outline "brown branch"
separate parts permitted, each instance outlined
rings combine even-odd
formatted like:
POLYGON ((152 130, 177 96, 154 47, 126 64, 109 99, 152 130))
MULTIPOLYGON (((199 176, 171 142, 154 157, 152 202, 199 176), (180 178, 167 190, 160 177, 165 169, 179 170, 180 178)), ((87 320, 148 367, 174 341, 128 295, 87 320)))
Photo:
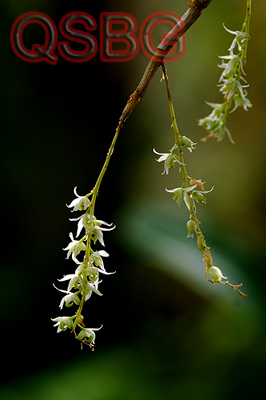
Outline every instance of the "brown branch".
POLYGON ((188 5, 188 9, 177 24, 169 32, 158 46, 156 51, 148 64, 139 84, 134 92, 130 96, 124 109, 119 119, 119 124, 116 130, 120 130, 124 123, 131 113, 136 105, 144 95, 151 81, 157 70, 164 61, 165 58, 173 46, 188 29, 194 24, 201 14, 204 9, 209 5, 212 0, 191 0, 188 5))

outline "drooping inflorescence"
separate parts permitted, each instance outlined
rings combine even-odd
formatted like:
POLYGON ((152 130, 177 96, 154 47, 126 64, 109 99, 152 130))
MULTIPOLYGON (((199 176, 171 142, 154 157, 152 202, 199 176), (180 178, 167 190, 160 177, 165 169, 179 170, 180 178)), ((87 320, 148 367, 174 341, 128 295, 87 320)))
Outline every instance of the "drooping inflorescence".
POLYGON ((206 140, 210 137, 216 137, 218 141, 221 141, 224 137, 226 133, 232 143, 234 143, 227 125, 228 114, 234 112, 238 107, 242 107, 246 111, 253 106, 247 97, 247 93, 246 88, 249 86, 243 75, 245 75, 244 66, 246 62, 248 42, 251 38, 249 32, 249 25, 251 13, 251 0, 247 0, 247 8, 246 17, 242 27, 241 31, 234 31, 227 29, 224 24, 224 30, 235 36, 228 50, 230 55, 220 56, 219 58, 223 61, 218 67, 223 69, 219 82, 220 91, 224 97, 224 103, 206 103, 213 108, 212 112, 207 116, 199 120, 199 125, 206 129, 208 134, 202 141, 206 140))
POLYGON ((62 299, 59 306, 61 310, 63 306, 70 307, 75 303, 78 307, 77 313, 70 317, 63 316, 52 319, 57 327, 57 333, 69 329, 73 332, 75 336, 80 342, 89 345, 93 350, 95 341, 95 331, 99 329, 90 328, 86 328, 83 320, 82 311, 84 303, 89 300, 93 293, 100 296, 102 295, 98 288, 100 282, 99 278, 101 274, 109 275, 104 266, 103 257, 107 257, 110 255, 104 250, 96 250, 92 248, 98 241, 104 247, 103 232, 114 229, 115 227, 101 220, 97 220, 95 216, 91 214, 92 208, 92 203, 89 199, 93 192, 83 196, 79 196, 75 187, 74 191, 76 198, 70 203, 69 208, 73 208, 72 212, 79 211, 85 212, 78 217, 70 220, 73 221, 78 221, 76 238, 82 233, 81 238, 75 240, 72 232, 69 234, 71 241, 64 250, 67 251, 67 260, 71 257, 75 265, 75 272, 64 276, 64 277, 58 281, 62 282, 69 281, 67 290, 56 289, 65 294, 62 299), (80 254, 83 254, 82 262, 79 260, 80 254))
POLYGON ((159 153, 154 150, 156 154, 160 155, 158 162, 164 162, 164 173, 169 174, 170 169, 175 168, 175 163, 179 163, 179 171, 182 176, 182 186, 172 189, 166 189, 166 191, 173 194, 173 200, 180 206, 184 202, 189 212, 189 219, 187 222, 187 237, 192 239, 195 234, 197 237, 197 244, 198 248, 203 254, 203 259, 205 263, 205 275, 207 280, 213 284, 218 283, 225 284, 232 287, 242 296, 247 297, 247 296, 239 290, 242 285, 233 285, 224 277, 221 271, 218 267, 214 266, 210 250, 207 246, 206 241, 199 224, 196 213, 196 202, 200 205, 206 204, 207 199, 205 195, 211 192, 214 188, 213 186, 210 190, 205 190, 204 186, 205 182, 200 179, 195 179, 190 177, 187 172, 183 154, 184 150, 187 150, 191 152, 196 148, 196 143, 187 137, 181 135, 178 128, 170 91, 169 80, 164 65, 162 65, 163 73, 163 80, 165 80, 172 125, 174 133, 175 143, 169 153, 159 153))

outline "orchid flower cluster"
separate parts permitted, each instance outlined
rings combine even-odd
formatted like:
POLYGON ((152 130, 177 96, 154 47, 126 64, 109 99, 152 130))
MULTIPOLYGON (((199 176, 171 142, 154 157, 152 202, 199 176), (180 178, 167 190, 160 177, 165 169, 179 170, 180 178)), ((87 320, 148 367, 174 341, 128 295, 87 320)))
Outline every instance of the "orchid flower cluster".
POLYGON ((218 67, 224 69, 219 80, 220 91, 224 96, 224 102, 221 104, 207 102, 208 105, 213 108, 212 112, 206 117, 199 120, 199 125, 205 128, 209 134, 201 140, 204 141, 211 137, 216 137, 219 142, 224 138, 226 132, 232 144, 234 142, 226 125, 228 114, 233 112, 239 107, 243 107, 246 112, 252 105, 247 96, 246 88, 249 86, 243 76, 245 74, 243 66, 246 62, 248 42, 250 38, 249 30, 251 11, 251 0, 247 0, 247 8, 246 17, 242 27, 241 31, 233 31, 228 29, 223 25, 226 31, 235 36, 229 49, 229 55, 222 56, 218 57, 223 61, 218 67), (234 101, 234 108, 230 111, 233 104, 234 101))
POLYGON ((104 266, 103 257, 107 257, 110 255, 104 250, 93 250, 92 245, 98 242, 104 247, 103 232, 114 229, 113 225, 97 219, 92 213, 92 203, 89 199, 93 192, 83 196, 77 195, 77 187, 74 191, 76 198, 66 207, 73 208, 71 212, 80 211, 85 212, 80 216, 69 220, 73 221, 78 221, 76 239, 82 234, 82 238, 75 240, 72 232, 69 234, 71 241, 64 250, 67 251, 67 260, 71 257, 75 264, 76 269, 74 274, 69 274, 58 280, 61 282, 69 281, 67 291, 55 288, 65 294, 62 299, 59 306, 61 310, 63 306, 70 307, 75 303, 79 307, 76 313, 70 317, 63 316, 52 319, 57 327, 57 333, 70 329, 81 343, 89 346, 94 350, 95 338, 95 332, 101 328, 86 328, 83 321, 82 310, 84 303, 89 300, 93 293, 102 296, 98 287, 101 281, 99 279, 100 274, 109 275, 104 266), (77 257, 82 253, 84 253, 82 262, 77 257), (79 327, 79 334, 75 331, 79 327))
POLYGON ((194 235, 196 235, 198 248, 203 254, 203 259, 205 262, 205 275, 207 280, 213 284, 218 283, 225 284, 235 289, 242 297, 248 297, 240 291, 241 284, 237 285, 233 285, 227 280, 223 281, 223 279, 227 279, 219 268, 213 265, 210 249, 207 245, 203 234, 200 228, 200 224, 196 214, 196 203, 200 205, 206 204, 207 198, 204 196, 213 190, 213 186, 210 190, 205 191, 204 186, 205 182, 200 179, 194 179, 187 174, 183 153, 185 149, 191 152, 196 148, 196 143, 187 137, 181 135, 178 129, 170 92, 169 82, 164 65, 163 66, 163 80, 165 80, 169 106, 175 140, 175 143, 169 153, 159 153, 154 150, 154 152, 160 156, 156 161, 164 163, 164 169, 163 174, 169 174, 170 169, 174 169, 176 162, 179 166, 179 171, 182 175, 182 186, 172 189, 166 189, 166 191, 173 194, 173 200, 180 206, 184 202, 189 212, 189 219, 187 222, 187 237, 192 239, 194 235))

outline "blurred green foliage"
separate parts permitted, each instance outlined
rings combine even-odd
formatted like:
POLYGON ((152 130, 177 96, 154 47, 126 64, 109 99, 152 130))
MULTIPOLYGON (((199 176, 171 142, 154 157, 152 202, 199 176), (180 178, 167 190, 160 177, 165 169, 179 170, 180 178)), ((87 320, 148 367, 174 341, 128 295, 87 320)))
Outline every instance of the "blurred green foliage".
POLYGON ((99 22, 100 13, 106 11, 121 11, 131 13, 140 25, 148 15, 158 11, 169 11, 180 15, 186 10, 187 0, 146 1, 142 2, 102 1, 97 3, 42 0, 42 2, 5 0, 0 3, 1 27, 1 92, 0 103, 1 133, 2 211, 3 247, 1 259, 1 340, 4 366, 0 396, 3 400, 42 400, 83 398, 97 400, 148 399, 232 399, 236 396, 246 399, 263 390, 265 366, 265 292, 264 288, 265 164, 265 67, 266 59, 264 25, 266 2, 254 2, 247 65, 245 69, 250 87, 248 91, 253 107, 248 113, 238 109, 229 119, 228 124, 236 145, 225 139, 221 144, 215 141, 199 142, 205 132, 196 123, 210 111, 204 101, 221 102, 221 97, 216 86, 221 72, 217 55, 225 55, 232 39, 222 28, 223 21, 229 29, 240 29, 245 13, 245 0, 214 0, 186 36, 186 55, 167 67, 180 132, 199 144, 192 154, 185 154, 189 174, 206 182, 205 189, 216 188, 208 197, 208 204, 199 208, 198 213, 207 242, 211 247, 214 260, 226 275, 234 278, 235 283, 242 281, 249 298, 243 299, 226 287, 208 284, 204 277, 204 265, 194 239, 186 239, 187 210, 176 206, 164 189, 179 186, 177 170, 161 177, 162 166, 156 163, 152 148, 160 152, 166 152, 174 144, 165 90, 158 72, 144 97, 124 126, 102 186, 96 206, 96 217, 117 224, 116 232, 105 235, 106 249, 111 255, 105 267, 117 274, 104 278, 101 288, 103 298, 93 297, 86 305, 85 324, 91 327, 104 326, 96 335, 96 352, 79 351, 79 345, 69 333, 57 334, 49 318, 58 316, 60 296, 51 285, 64 274, 73 272, 73 267, 61 249, 68 243, 68 232, 76 228, 68 220, 70 214, 64 203, 69 204, 73 197, 72 189, 78 185, 78 193, 87 193, 93 186, 105 157, 120 114, 130 93, 134 90, 148 61, 141 52, 128 63, 101 63, 98 55, 86 64, 73 64, 60 58, 56 66, 25 63, 13 53, 9 40, 10 30, 15 19, 22 13, 35 10, 48 14, 58 27, 61 18, 68 12, 78 10, 90 13, 99 22))

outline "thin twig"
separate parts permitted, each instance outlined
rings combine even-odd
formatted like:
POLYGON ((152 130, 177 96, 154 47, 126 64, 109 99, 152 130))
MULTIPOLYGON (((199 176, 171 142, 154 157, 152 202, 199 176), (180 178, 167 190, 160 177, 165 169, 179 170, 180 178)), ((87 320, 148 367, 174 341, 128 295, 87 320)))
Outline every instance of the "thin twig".
POLYGON ((144 95, 151 81, 157 70, 164 61, 165 58, 173 46, 180 38, 196 21, 200 16, 203 10, 210 4, 212 0, 191 0, 188 5, 188 9, 187 10, 180 20, 169 32, 158 46, 156 51, 148 64, 144 73, 135 91, 131 94, 123 111, 119 119, 119 124, 117 130, 120 130, 124 123, 131 113, 136 105, 144 95))

